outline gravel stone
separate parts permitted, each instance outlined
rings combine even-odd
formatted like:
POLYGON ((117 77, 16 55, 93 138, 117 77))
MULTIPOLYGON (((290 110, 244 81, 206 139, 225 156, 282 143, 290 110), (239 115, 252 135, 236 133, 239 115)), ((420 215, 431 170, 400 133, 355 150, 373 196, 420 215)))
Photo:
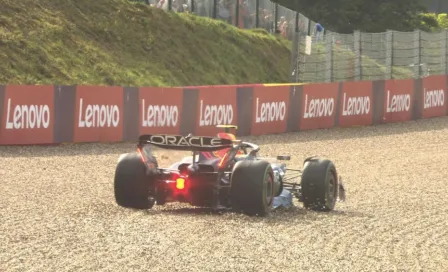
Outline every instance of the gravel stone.
MULTIPOLYGON (((333 160, 347 188, 347 202, 337 204, 335 212, 321 213, 304 210, 299 202, 292 210, 275 212, 266 218, 249 217, 232 213, 214 214, 207 210, 180 204, 171 204, 146 211, 137 211, 118 207, 114 201, 113 184, 114 170, 120 153, 135 151, 135 143, 103 144, 66 144, 59 146, 0 147, 0 271, 446 271, 448 261, 448 116, 404 123, 365 127, 322 130, 245 138, 261 145, 262 156, 291 155, 290 167, 301 167, 306 156, 319 155, 333 160)), ((163 165, 168 165, 184 156, 185 152, 163 152, 156 150, 163 165)))

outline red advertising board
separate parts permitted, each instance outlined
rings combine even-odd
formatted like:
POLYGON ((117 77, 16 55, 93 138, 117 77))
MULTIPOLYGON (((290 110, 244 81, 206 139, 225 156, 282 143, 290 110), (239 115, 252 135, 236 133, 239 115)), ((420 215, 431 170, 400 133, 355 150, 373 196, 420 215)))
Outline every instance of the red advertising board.
POLYGON ((213 88, 199 88, 199 98, 197 110, 196 135, 209 136, 216 136, 218 132, 222 132, 222 129, 216 128, 216 125, 223 124, 237 125, 237 114, 236 91, 236 87, 215 87, 213 88))
POLYGON ((430 76, 422 79, 422 83, 423 89, 421 100, 422 114, 422 118, 426 118, 442 116, 446 115, 447 109, 447 104, 446 97, 448 93, 447 90, 447 75, 437 75, 435 76, 430 76))
POLYGON ((2 125, 0 132, 0 144, 8 145, 35 144, 49 144, 53 143, 54 121, 54 93, 53 86, 39 86, 17 85, 10 85, 6 87, 4 99, 2 125))
POLYGON ((374 106, 373 101, 372 85, 373 85, 372 81, 353 81, 351 82, 346 82, 342 83, 342 91, 341 96, 339 100, 339 127, 345 127, 367 125, 371 125, 373 122, 373 110, 374 106))
POLYGON ((412 119, 413 102, 414 96, 414 79, 407 79, 403 80, 389 80, 385 81, 384 102, 383 123, 395 122, 399 122, 408 121, 412 119))
POLYGON ((303 86, 302 105, 302 109, 300 119, 300 130, 307 130, 333 127, 335 123, 335 119, 337 112, 337 102, 338 100, 339 82, 333 83, 325 83, 305 85, 303 86))
POLYGON ((123 87, 91 86, 78 86, 76 92, 76 103, 74 121, 74 142, 113 142, 122 140, 123 132, 123 87))
POLYGON ((139 114, 140 118, 139 127, 140 134, 179 134, 180 130, 183 96, 183 89, 179 88, 139 88, 139 114))
POLYGON ((258 135, 267 134, 282 133, 286 131, 289 105, 289 86, 280 86, 266 87, 260 86, 258 87, 254 87, 253 91, 253 95, 251 135, 258 135))

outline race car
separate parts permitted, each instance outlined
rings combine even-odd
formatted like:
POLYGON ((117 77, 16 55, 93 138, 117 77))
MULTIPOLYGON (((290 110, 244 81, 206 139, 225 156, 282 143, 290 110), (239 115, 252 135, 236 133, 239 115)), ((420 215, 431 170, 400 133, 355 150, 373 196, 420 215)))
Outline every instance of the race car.
POLYGON ((266 216, 274 209, 293 206, 294 197, 308 209, 319 211, 330 211, 334 209, 337 200, 345 201, 345 189, 332 161, 315 157, 305 158, 303 170, 287 168, 284 162, 290 160, 290 156, 278 156, 274 159, 258 157, 260 147, 256 144, 239 140, 229 130, 238 128, 232 125, 219 125, 224 131, 215 137, 171 135, 160 134, 154 135, 141 135, 138 140, 137 151, 121 155, 116 168, 114 182, 115 200, 119 206, 136 209, 150 209, 155 205, 163 205, 169 202, 184 202, 194 206, 211 208, 215 211, 228 210, 249 215, 266 216), (180 161, 166 168, 159 167, 157 159, 153 152, 153 146, 173 150, 191 151, 193 155, 185 157, 180 161))

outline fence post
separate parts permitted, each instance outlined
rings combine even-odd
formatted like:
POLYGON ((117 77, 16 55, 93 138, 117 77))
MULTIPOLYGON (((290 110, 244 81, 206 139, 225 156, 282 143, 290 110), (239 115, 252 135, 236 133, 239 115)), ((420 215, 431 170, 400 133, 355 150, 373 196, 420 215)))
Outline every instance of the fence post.
POLYGON ((172 11, 172 0, 168 0, 168 11, 172 11))
POLYGON ((195 12, 195 0, 191 0, 191 3, 190 12, 193 13, 195 12))
POLYGON ((333 80, 333 33, 330 33, 325 36, 326 42, 326 78, 325 76, 326 82, 332 82, 333 80))
POLYGON ((419 78, 421 74, 421 72, 420 74, 422 62, 421 64, 421 31, 417 29, 418 30, 414 30, 414 35, 413 39, 414 45, 414 63, 413 69, 414 67, 414 78, 419 78))
POLYGON ((259 28, 259 14, 260 4, 260 0, 256 0, 256 4, 255 23, 256 24, 255 27, 258 28, 259 28))
POLYGON ((308 25, 308 31, 307 29, 308 33, 307 35, 309 36, 312 36, 311 24, 311 20, 308 18, 307 17, 308 25))
POLYGON ((355 61, 354 70, 355 80, 358 81, 362 79, 361 60, 362 62, 361 55, 361 34, 359 30, 355 30, 354 33, 354 47, 355 61))
POLYGON ((212 15, 215 20, 217 17, 217 6, 218 0, 213 0, 213 13, 212 15))
POLYGON ((392 68, 393 64, 393 31, 389 30, 387 30, 386 35, 386 49, 385 72, 385 80, 388 80, 393 78, 392 68))
POLYGON ((235 5, 236 3, 235 10, 235 26, 238 27, 239 27, 239 0, 235 0, 235 5))
POLYGON ((447 49, 448 45, 447 41, 448 37, 448 30, 444 29, 446 30, 442 30, 441 34, 442 38, 442 47, 441 45, 442 50, 441 54, 442 58, 441 68, 442 73, 448 74, 447 59, 448 52, 447 49))
POLYGON ((299 70, 298 63, 299 53, 298 49, 300 40, 299 36, 300 32, 299 27, 299 14, 300 13, 296 12, 295 21, 295 27, 292 44, 291 61, 291 82, 295 83, 298 82, 299 76, 298 77, 299 70))
POLYGON ((276 34, 278 29, 278 10, 279 4, 275 4, 274 9, 274 32, 272 33, 276 34))

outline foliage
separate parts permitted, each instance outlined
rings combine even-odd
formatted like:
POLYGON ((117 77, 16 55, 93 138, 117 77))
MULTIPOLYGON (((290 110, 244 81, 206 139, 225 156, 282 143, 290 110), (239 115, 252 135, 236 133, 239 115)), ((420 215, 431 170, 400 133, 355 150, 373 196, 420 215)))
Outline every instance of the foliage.
POLYGON ((418 14, 426 12, 426 10, 419 0, 325 0, 273 0, 276 2, 294 9, 316 22, 320 22, 326 28, 332 31, 342 33, 351 33, 355 30, 360 30, 366 32, 382 32, 390 29, 400 31, 412 31, 421 24, 420 23, 418 14))
POLYGON ((443 29, 448 29, 448 19, 447 14, 440 14, 436 15, 435 13, 423 13, 418 15, 421 20, 421 23, 419 28, 425 31, 430 32, 435 32, 439 31, 443 29))
POLYGON ((438 31, 440 28, 437 16, 433 13, 421 13, 420 15, 419 13, 420 24, 419 29, 420 29, 426 32, 431 32, 438 31))
POLYGON ((444 29, 448 29, 448 16, 445 12, 444 14, 439 14, 437 20, 440 28, 444 29))

